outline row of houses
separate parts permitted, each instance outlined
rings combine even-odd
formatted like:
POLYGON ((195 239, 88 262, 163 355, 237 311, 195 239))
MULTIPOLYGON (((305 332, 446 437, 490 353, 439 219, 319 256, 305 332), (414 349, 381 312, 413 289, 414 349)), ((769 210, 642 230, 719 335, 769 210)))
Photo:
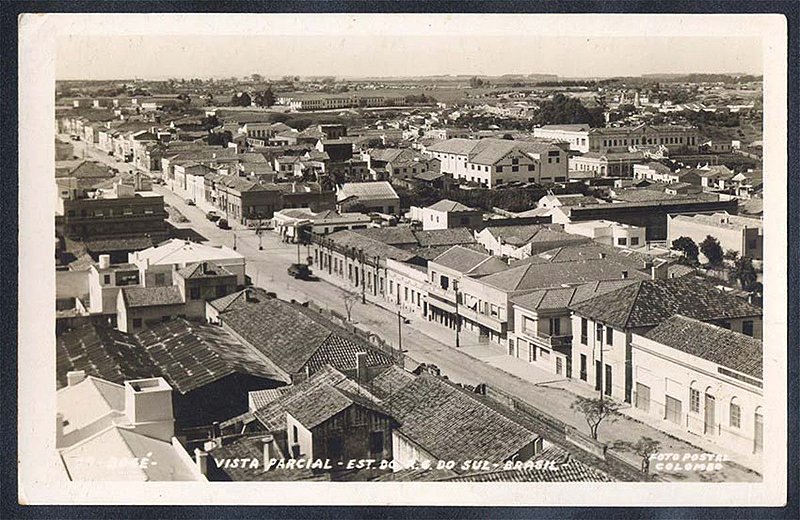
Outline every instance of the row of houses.
MULTIPOLYGON (((651 363, 635 365, 636 339, 678 316, 703 329, 711 327, 711 335, 735 334, 742 342, 760 346, 762 311, 740 297, 691 274, 692 270, 665 258, 654 257, 623 248, 607 246, 539 224, 524 230, 534 247, 542 233, 541 250, 532 249, 530 257, 508 261, 487 252, 489 236, 498 245, 502 236, 522 236, 520 229, 485 230, 472 235, 454 229, 429 232, 429 239, 452 244, 436 256, 422 254, 413 232, 382 230, 343 231, 313 240, 313 254, 317 273, 330 281, 404 313, 414 314, 435 326, 449 329, 463 342, 491 345, 559 377, 582 383, 614 399, 639 405, 642 410, 651 410, 645 396, 653 382, 637 382, 637 374, 660 374, 651 363)), ((733 449, 750 453, 760 444, 753 421, 732 432, 731 420, 709 407, 702 435, 733 449), (735 433, 746 440, 734 441, 735 433)), ((759 402, 761 385, 748 368, 732 361, 713 374, 715 386, 708 396, 723 395, 742 380, 748 381, 736 399, 759 402)), ((697 406, 689 406, 689 376, 700 378, 692 365, 681 366, 689 372, 672 372, 670 377, 678 383, 680 404, 671 403, 670 418, 680 409, 675 424, 697 433, 697 406)), ((692 353, 701 359, 722 361, 698 346, 692 353)), ((669 363, 680 366, 679 354, 673 353, 669 363)), ((753 418, 756 412, 751 405, 747 413, 753 418)))

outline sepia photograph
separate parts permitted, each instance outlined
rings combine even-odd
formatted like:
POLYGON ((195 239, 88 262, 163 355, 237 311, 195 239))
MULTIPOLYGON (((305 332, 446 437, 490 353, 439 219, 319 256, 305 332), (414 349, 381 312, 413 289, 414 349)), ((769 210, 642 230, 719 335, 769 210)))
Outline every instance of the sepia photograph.
POLYGON ((774 15, 52 14, 20 17, 20 170, 19 400, 37 404, 19 409, 19 503, 607 505, 780 505, 786 501, 787 297, 786 20, 774 15))

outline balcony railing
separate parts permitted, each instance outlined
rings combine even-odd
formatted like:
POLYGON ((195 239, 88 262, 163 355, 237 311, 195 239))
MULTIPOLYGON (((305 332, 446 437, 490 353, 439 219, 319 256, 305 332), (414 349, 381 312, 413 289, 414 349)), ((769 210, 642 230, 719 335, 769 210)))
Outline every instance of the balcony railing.
POLYGON ((572 342, 572 335, 553 335, 540 331, 534 331, 525 329, 523 332, 526 336, 534 342, 539 344, 542 346, 557 350, 570 347, 572 342))

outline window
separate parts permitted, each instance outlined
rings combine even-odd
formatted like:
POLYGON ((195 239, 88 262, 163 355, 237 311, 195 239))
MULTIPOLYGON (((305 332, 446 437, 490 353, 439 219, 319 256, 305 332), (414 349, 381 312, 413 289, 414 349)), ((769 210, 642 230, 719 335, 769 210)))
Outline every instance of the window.
POLYGON ((645 412, 649 412, 650 408, 650 388, 647 386, 637 382, 636 387, 636 396, 635 407, 645 412))
POLYGON ((293 428, 293 443, 298 443, 298 437, 299 439, 298 433, 298 429, 296 425, 294 425, 293 428))
POLYGON ((614 330, 610 327, 606 327, 606 343, 610 346, 614 345, 613 344, 613 334, 614 330))
POLYGON ((440 278, 440 284, 441 288, 447 290, 449 287, 449 278, 446 276, 442 275, 440 278))
POLYGON ((612 393, 612 378, 613 374, 611 365, 605 364, 605 378, 604 382, 605 386, 604 393, 610 396, 612 393))
POLYGON ((550 335, 553 336, 560 336, 561 334, 560 324, 560 320, 557 316, 549 319, 550 335))
POLYGON ((560 358, 556 358, 556 374, 558 375, 562 375, 563 367, 563 363, 562 358, 558 357, 560 358))
POLYGON ((619 237, 621 238, 618 238, 618 245, 624 246, 627 245, 627 238, 623 237, 619 237))
POLYGON ((404 300, 407 301, 408 301, 408 294, 409 292, 408 287, 404 287, 404 300))
POLYGON ((534 165, 532 164, 531 164, 527 165, 528 172, 529 171, 534 171, 534 165))
POLYGON ((384 434, 381 430, 376 432, 370 432, 370 452, 373 454, 381 454, 384 450, 384 434))
POLYGON ((519 167, 517 166, 512 166, 512 172, 517 172, 519 171, 519 167))
POLYGON ((589 344, 588 343, 588 322, 586 318, 581 318, 581 343, 585 345, 589 344))
POLYGON ((503 169, 503 166, 497 166, 496 170, 498 174, 499 173, 502 173, 503 169))
POLYGON ((132 320, 132 324, 134 328, 140 328, 142 325, 142 319, 140 318, 135 318, 132 320))
POLYGON ((735 397, 731 400, 730 407, 730 427, 735 428, 741 428, 741 410, 739 405, 735 397))
POLYGON ((754 322, 751 320, 747 320, 742 322, 742 333, 748 336, 753 336, 754 334, 754 322))
POLYGON ((111 282, 111 276, 107 274, 103 276, 103 283, 106 284, 110 284, 111 282))
POLYGON ((394 294, 394 284, 393 280, 389 280, 389 292, 390 294, 394 294))
POLYGON ((194 288, 190 288, 190 297, 192 300, 196 300, 200 299, 200 287, 192 287, 194 288))
POLYGON ((631 246, 635 246, 639 245, 639 237, 631 237, 630 244, 631 246))
POLYGON ((580 379, 584 381, 588 380, 587 379, 587 356, 584 354, 580 354, 580 379))
POLYGON ((601 343, 602 345, 603 335, 603 325, 597 322, 596 327, 596 338, 595 336, 596 341, 601 343))
POLYGON ((517 158, 512 158, 512 164, 515 165, 519 164, 519 159, 517 158))
POLYGON ((694 413, 700 413, 700 391, 694 388, 690 388, 690 411, 694 413))
POLYGON ((675 424, 681 425, 681 411, 682 405, 681 401, 670 396, 666 394, 665 399, 665 419, 675 424))

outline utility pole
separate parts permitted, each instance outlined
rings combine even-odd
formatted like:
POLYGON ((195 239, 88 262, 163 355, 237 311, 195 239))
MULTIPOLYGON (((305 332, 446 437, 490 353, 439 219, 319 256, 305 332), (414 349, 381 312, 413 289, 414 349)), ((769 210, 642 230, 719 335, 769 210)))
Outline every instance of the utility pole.
MULTIPOLYGON (((603 351, 604 353, 602 338, 602 333, 600 336, 600 341, 599 345, 600 349, 600 386, 599 390, 600 392, 600 401, 603 402, 604 396, 604 360, 603 351)), ((595 342, 597 342, 597 333, 598 329, 596 323, 595 330, 595 342)))
POLYGON ((236 231, 233 231, 233 249, 236 250, 237 250, 237 236, 236 231))
POLYGON ((262 240, 263 232, 261 228, 258 229, 259 245, 259 250, 263 250, 262 240))
POLYGON ((398 340, 399 350, 401 354, 403 353, 402 342, 402 319, 400 311, 398 309, 397 313, 398 321, 398 340))
POLYGON ((458 287, 458 282, 454 280, 453 283, 455 294, 455 346, 457 349, 460 348, 460 317, 458 313, 459 296, 458 287))

